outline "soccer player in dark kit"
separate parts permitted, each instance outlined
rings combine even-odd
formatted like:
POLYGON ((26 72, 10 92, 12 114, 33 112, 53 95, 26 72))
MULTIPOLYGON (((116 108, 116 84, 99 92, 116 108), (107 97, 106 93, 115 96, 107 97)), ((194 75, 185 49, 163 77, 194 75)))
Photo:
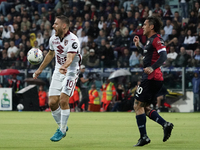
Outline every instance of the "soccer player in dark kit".
MULTIPOLYGON (((167 58, 166 47, 164 46, 164 42, 163 40, 158 33, 159 32, 161 27, 162 27, 162 23, 160 19, 156 17, 151 16, 146 19, 143 26, 143 30, 144 30, 143 34, 147 36, 148 39, 145 46, 144 47, 144 54, 145 56, 143 60, 144 67, 143 71, 142 80, 141 84, 139 85, 135 94, 136 98, 134 102, 134 108, 136 115, 137 124, 139 129, 140 134, 140 138, 135 146, 143 146, 151 142, 147 135, 146 128, 146 116, 147 116, 151 119, 159 124, 163 127, 164 133, 163 142, 167 141, 169 138, 171 134, 174 125, 171 123, 164 120, 157 112, 157 111, 150 109, 150 105, 154 99, 155 96, 161 88, 162 86, 163 76, 160 67, 167 58)), ((138 36, 135 36, 133 40, 135 44, 140 51, 143 51, 142 47, 141 49, 141 44, 138 36)))

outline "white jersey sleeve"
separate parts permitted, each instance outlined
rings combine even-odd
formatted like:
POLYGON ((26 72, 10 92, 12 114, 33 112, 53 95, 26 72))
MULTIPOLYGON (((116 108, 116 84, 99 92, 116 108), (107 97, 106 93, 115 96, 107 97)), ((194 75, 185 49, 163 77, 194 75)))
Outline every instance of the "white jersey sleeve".
POLYGON ((53 51, 54 50, 53 45, 53 41, 52 43, 53 39, 53 37, 52 35, 49 41, 49 49, 53 51))
POLYGON ((68 54, 69 53, 80 53, 79 49, 80 51, 80 43, 77 37, 73 37, 73 38, 69 40, 68 54))

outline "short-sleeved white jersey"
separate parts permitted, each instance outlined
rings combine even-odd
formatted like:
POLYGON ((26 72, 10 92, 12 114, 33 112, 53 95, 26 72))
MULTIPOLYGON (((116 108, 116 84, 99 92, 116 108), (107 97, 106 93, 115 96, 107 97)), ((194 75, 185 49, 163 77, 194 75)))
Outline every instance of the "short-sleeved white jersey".
POLYGON ((67 53, 76 53, 76 54, 72 62, 68 68, 67 67, 67 72, 72 72, 79 69, 81 62, 82 57, 80 53, 80 43, 76 35, 75 35, 69 31, 65 34, 65 36, 61 41, 59 37, 55 36, 55 34, 51 36, 50 41, 49 39, 49 44, 50 50, 54 50, 55 52, 55 60, 56 62, 55 69, 54 73, 59 72, 59 68, 64 64, 67 59, 67 53))

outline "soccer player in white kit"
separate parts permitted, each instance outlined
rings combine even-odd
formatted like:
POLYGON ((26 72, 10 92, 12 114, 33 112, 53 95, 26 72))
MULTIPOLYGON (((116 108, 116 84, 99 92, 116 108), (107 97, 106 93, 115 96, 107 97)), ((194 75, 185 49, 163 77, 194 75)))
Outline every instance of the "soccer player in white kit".
POLYGON ((53 74, 51 83, 49 89, 49 105, 52 111, 52 115, 59 127, 54 135, 49 139, 52 141, 59 141, 66 136, 66 130, 68 130, 67 123, 70 114, 69 99, 73 94, 76 83, 78 78, 80 67, 81 60, 80 49, 80 44, 78 39, 76 35, 75 35, 69 31, 69 22, 68 18, 63 15, 56 17, 53 27, 55 31, 55 35, 52 35, 49 41, 49 45, 50 49, 44 60, 38 69, 33 75, 33 78, 36 79, 41 73, 44 68, 50 63, 54 56, 56 61, 55 69, 53 74))

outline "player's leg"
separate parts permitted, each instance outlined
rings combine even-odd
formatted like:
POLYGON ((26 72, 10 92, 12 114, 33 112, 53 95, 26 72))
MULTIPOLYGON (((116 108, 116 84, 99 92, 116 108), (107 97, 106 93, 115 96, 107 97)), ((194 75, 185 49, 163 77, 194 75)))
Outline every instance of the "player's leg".
POLYGON ((135 98, 134 105, 134 111, 135 109, 137 123, 140 134, 140 139, 139 139, 137 144, 133 146, 143 146, 151 142, 150 141, 150 140, 147 135, 146 128, 146 117, 144 107, 145 107, 145 103, 137 100, 135 98))
POLYGON ((49 106, 51 110, 52 114, 52 115, 54 119, 60 128, 61 116, 61 110, 59 104, 59 96, 49 96, 49 106))
POLYGON ((166 121, 159 115, 157 111, 151 109, 149 105, 148 107, 145 108, 145 112, 148 117, 162 126, 163 128, 164 133, 163 142, 167 141, 171 135, 172 130, 174 125, 171 123, 166 121))
POLYGON ((67 122, 70 114, 69 99, 69 96, 67 94, 63 93, 61 93, 60 98, 61 115, 61 122, 60 129, 63 134, 65 134, 67 126, 67 122))

